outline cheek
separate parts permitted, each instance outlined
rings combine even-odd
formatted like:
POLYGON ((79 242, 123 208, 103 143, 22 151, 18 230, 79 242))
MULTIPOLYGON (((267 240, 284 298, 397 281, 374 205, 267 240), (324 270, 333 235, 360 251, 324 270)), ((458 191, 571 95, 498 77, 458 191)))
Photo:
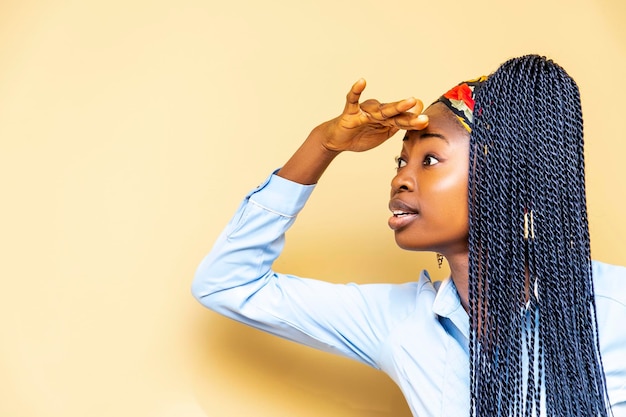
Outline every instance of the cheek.
POLYGON ((437 181, 433 183, 433 191, 440 194, 444 194, 449 198, 456 200, 463 200, 467 203, 468 189, 468 175, 467 170, 464 170, 455 168, 449 172, 443 173, 437 181))
POLYGON ((451 220, 467 222, 468 212, 468 178, 467 171, 461 171, 446 176, 433 187, 433 191, 437 197, 437 208, 443 214, 451 220))

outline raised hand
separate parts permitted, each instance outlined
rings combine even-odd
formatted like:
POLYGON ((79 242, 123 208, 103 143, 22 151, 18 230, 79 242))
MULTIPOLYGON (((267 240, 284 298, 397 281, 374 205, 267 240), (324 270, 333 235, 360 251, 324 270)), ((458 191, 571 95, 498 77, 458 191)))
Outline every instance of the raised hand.
POLYGON ((424 109, 422 102, 414 98, 407 99, 389 103, 382 103, 372 99, 359 103, 360 97, 366 85, 365 79, 360 79, 352 87, 346 97, 346 104, 341 115, 316 127, 305 141, 284 166, 278 171, 277 175, 302 184, 311 184, 316 183, 333 159, 340 153, 344 151, 352 151, 359 152, 368 150, 380 145, 400 130, 417 130, 424 129, 428 124, 428 116, 419 113, 424 109))
POLYGON ((358 103, 366 85, 365 79, 360 79, 352 87, 346 97, 346 101, 343 113, 339 116, 319 126, 324 134, 322 145, 332 151, 365 151, 378 146, 393 135, 399 130, 415 130, 424 129, 428 124, 428 119, 426 115, 420 115, 423 105, 421 101, 411 97, 407 99, 389 103, 382 103, 373 99, 358 103))

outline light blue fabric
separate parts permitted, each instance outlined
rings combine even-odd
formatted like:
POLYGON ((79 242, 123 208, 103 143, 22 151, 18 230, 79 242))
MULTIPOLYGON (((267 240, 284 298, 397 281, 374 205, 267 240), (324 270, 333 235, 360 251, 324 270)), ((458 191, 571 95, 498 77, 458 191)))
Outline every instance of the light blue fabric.
MULTIPOLYGON (((248 194, 232 219, 198 269, 192 287, 193 294, 203 305, 221 314, 276 335, 326 351, 346 356, 386 372, 401 388, 415 417, 464 416, 469 414, 469 360, 468 353, 469 319, 461 304, 455 285, 449 278, 436 290, 426 271, 421 272, 418 281, 401 284, 335 284, 274 272, 271 266, 283 249, 285 233, 313 191, 314 186, 302 186, 272 174, 266 182, 248 194)), ((601 350, 610 399, 615 417, 626 417, 626 268, 593 262, 601 350)))

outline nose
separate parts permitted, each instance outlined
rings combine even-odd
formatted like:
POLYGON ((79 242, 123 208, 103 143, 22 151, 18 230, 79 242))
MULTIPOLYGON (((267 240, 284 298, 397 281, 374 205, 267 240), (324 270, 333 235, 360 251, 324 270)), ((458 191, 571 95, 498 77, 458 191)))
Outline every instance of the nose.
POLYGON ((414 191, 416 186, 416 179, 414 173, 406 166, 398 170, 398 171, 391 181, 391 185, 392 193, 397 193, 403 191, 414 191))

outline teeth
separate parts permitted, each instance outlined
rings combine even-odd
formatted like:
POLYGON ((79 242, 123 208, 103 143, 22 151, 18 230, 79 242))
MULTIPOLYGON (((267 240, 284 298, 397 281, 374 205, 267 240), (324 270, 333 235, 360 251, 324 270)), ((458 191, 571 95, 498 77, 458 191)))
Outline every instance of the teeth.
POLYGON ((410 213, 405 212, 401 211, 394 210, 393 212, 392 212, 394 216, 398 216, 410 214, 410 213))

